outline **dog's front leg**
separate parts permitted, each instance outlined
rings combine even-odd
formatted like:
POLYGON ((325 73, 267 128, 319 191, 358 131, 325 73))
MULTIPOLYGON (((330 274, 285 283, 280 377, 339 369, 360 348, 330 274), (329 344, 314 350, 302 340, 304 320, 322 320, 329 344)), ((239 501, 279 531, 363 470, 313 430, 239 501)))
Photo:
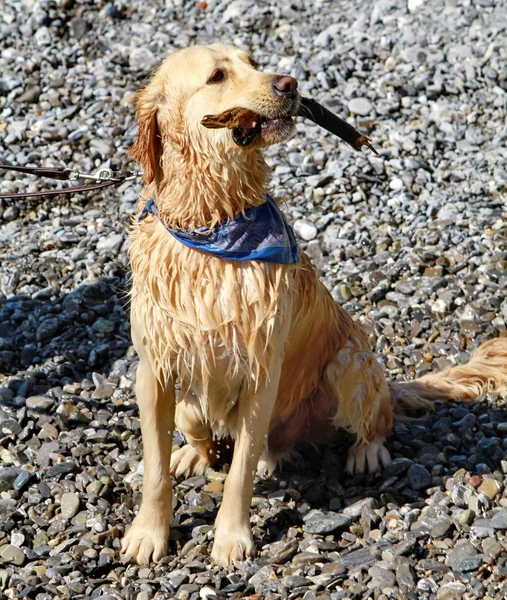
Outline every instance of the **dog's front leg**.
POLYGON ((144 449, 143 495, 140 510, 122 543, 122 553, 141 564, 149 564, 151 557, 156 562, 167 554, 169 530, 173 520, 172 509, 172 482, 169 472, 173 433, 175 405, 174 383, 171 381, 164 387, 157 380, 147 359, 141 355, 136 378, 136 394, 140 412, 141 427, 144 449))
POLYGON ((250 508, 257 463, 268 432, 272 412, 277 395, 283 358, 278 357, 270 371, 268 381, 254 394, 245 392, 240 396, 239 403, 237 434, 231 468, 226 480, 222 504, 217 516, 215 538, 211 557, 221 566, 229 566, 235 561, 254 555, 254 547, 250 524, 250 508))

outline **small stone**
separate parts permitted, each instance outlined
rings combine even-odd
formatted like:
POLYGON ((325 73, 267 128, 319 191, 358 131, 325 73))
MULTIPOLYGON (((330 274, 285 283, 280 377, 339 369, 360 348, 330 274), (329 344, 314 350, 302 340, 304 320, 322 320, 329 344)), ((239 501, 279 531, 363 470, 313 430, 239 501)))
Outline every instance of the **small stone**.
POLYGON ((451 494, 452 499, 454 504, 460 508, 468 508, 468 503, 472 495, 472 491, 471 489, 460 484, 458 484, 453 487, 451 494))
POLYGON ((78 513, 80 505, 80 500, 78 494, 70 492, 67 492, 61 495, 61 517, 65 519, 70 519, 78 513))
POLYGON ((99 318, 93 323, 92 328, 96 331, 100 333, 108 333, 113 332, 115 328, 115 324, 111 321, 103 318, 99 318))
MULTIPOLYGON (((467 541, 460 544, 456 545, 454 549, 449 552, 447 556, 446 563, 455 572, 467 572, 470 570, 475 570, 469 568, 472 564, 475 564, 477 557, 477 551, 473 545, 467 541)), ((479 567, 482 561, 483 560, 479 558, 479 567)))
POLYGON ((179 485, 180 487, 185 488, 189 488, 194 489, 202 487, 205 485, 206 481, 205 477, 201 476, 194 476, 182 481, 179 485))
POLYGON ((390 181, 389 187, 394 191, 399 191, 403 189, 403 182, 400 178, 395 178, 390 181))
POLYGON ((448 517, 443 517, 436 520, 430 529, 430 533, 431 537, 436 539, 441 538, 446 536, 452 526, 452 522, 448 517))
POLYGON ((428 488, 431 484, 431 475, 427 469, 421 465, 417 464, 413 464, 409 469, 407 475, 410 485, 414 490, 420 490, 428 488))
POLYGON ((132 49, 129 56, 129 66, 131 70, 135 72, 144 71, 150 71, 157 62, 157 58, 148 48, 144 47, 137 47, 132 49))
POLYGON ((440 587, 438 591, 436 596, 437 600, 460 600, 467 589, 465 584, 458 582, 451 582, 445 584, 440 587))
POLYGON ((342 565, 349 569, 362 565, 363 566, 371 565, 373 563, 377 560, 374 554, 371 553, 370 548, 363 548, 344 555, 340 556, 340 561, 342 565))
POLYGON ((330 512, 326 514, 318 510, 312 510, 303 518, 305 531, 309 533, 324 534, 333 533, 339 529, 343 529, 349 526, 353 519, 347 515, 330 512))
POLYGON ((48 396, 31 396, 26 399, 26 404, 27 408, 42 411, 46 411, 53 407, 54 403, 54 399, 48 396))
POLYGON ((475 513, 474 511, 470 509, 466 509, 461 512, 456 519, 456 521, 461 527, 469 525, 474 521, 475 517, 475 513))
POLYGON ((484 554, 487 558, 491 558, 496 557, 498 553, 502 551, 502 546, 497 540, 492 537, 487 537, 482 542, 482 549, 484 554))
POLYGON ((479 488, 479 492, 483 493, 487 497, 492 500, 496 497, 498 493, 502 488, 502 484, 495 479, 491 478, 486 478, 482 483, 479 488))
POLYGON ((86 492, 91 495, 97 495, 101 493, 99 492, 103 489, 104 485, 100 480, 96 480, 89 483, 86 487, 86 492))
POLYGON ((36 549, 47 545, 49 540, 48 534, 44 531, 43 530, 39 530, 34 536, 33 541, 33 548, 36 549))
POLYGON ((218 481, 213 481, 211 482, 206 484, 202 489, 206 492, 212 492, 219 493, 223 492, 224 486, 224 484, 218 481))
POLYGON ((22 95, 17 98, 17 102, 26 103, 37 103, 39 99, 40 93, 41 95, 41 90, 40 86, 35 85, 31 85, 24 91, 22 95))
POLYGON ((15 467, 5 467, 0 469, 0 492, 9 491, 7 490, 13 489, 13 485, 15 481, 20 474, 22 469, 15 467))
POLYGON ((68 462, 59 463, 47 469, 46 474, 49 477, 55 477, 60 475, 64 475, 75 472, 78 468, 76 464, 71 461, 66 461, 68 462))
POLYGON ((24 564, 26 557, 22 550, 11 544, 8 544, 0 547, 0 558, 5 562, 20 566, 24 564))
POLYGON ((203 586, 199 591, 199 597, 204 600, 210 599, 211 600, 218 597, 217 592, 216 590, 208 586, 203 586))
POLYGON ((376 501, 373 497, 368 497, 360 500, 348 506, 343 509, 343 514, 351 517, 356 518, 360 517, 362 512, 363 508, 370 509, 374 509, 376 506, 376 501))
POLYGON ((77 40, 81 40, 85 36, 88 31, 90 27, 89 23, 85 19, 81 18, 74 18, 70 20, 70 27, 71 35, 77 40))
POLYGON ((298 575, 287 576, 282 578, 282 584, 290 590, 297 588, 310 586, 313 582, 309 579, 305 577, 298 575))
POLYGON ((182 585, 189 581, 189 576, 187 572, 181 569, 175 569, 168 574, 167 577, 170 584, 173 589, 178 589, 182 585))
POLYGON ((41 323, 36 332, 36 338, 38 342, 43 342, 47 340, 56 336, 60 329, 61 324, 58 320, 54 318, 50 318, 41 323))
POLYGON ((317 562, 322 562, 322 556, 314 552, 301 552, 295 555, 294 555, 291 562, 295 565, 299 565, 310 564, 317 562))
POLYGON ((491 523, 494 528, 503 530, 507 529, 507 510, 505 510, 495 513, 491 519, 491 523))
POLYGON ((124 241, 124 236, 121 234, 111 234, 102 238, 98 242, 96 248, 98 252, 119 252, 120 248, 124 241))
POLYGON ((369 99, 365 98, 355 98, 350 100, 348 104, 348 108, 351 113, 362 116, 371 115, 374 111, 373 105, 369 99))
POLYGON ((13 489, 17 491, 24 491, 35 476, 35 474, 29 471, 22 470, 16 478, 13 483, 13 489))
POLYGON ((316 226, 312 223, 305 220, 296 220, 294 223, 294 230, 299 237, 304 240, 307 241, 313 240, 317 235, 318 231, 316 226))
POLYGON ((495 535, 495 530, 490 519, 477 519, 472 526, 472 531, 475 536, 480 539, 486 538, 495 535))
POLYGON ((283 564, 291 560, 293 556, 297 553, 298 547, 298 540, 294 539, 286 543, 283 548, 273 553, 270 557, 270 562, 274 564, 283 564))
POLYGON ((410 567, 411 566, 404 562, 399 564, 396 570, 396 579, 399 586, 407 590, 411 590, 415 588, 415 583, 414 576, 410 567))

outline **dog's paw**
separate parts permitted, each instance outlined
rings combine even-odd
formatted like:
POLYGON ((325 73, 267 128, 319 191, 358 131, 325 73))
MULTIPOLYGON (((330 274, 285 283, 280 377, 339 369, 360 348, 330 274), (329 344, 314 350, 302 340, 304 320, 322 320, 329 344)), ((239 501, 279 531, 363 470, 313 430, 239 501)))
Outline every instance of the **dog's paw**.
POLYGON ((257 474, 259 477, 266 478, 272 475, 276 468, 277 464, 277 460, 275 456, 269 453, 265 446, 257 464, 257 474))
POLYGON ((177 478, 183 476, 188 477, 196 475, 204 475, 205 471, 210 465, 210 461, 195 450, 192 446, 187 444, 172 453, 171 457, 170 474, 177 478))
POLYGON ((356 473, 363 473, 367 470, 370 474, 376 471, 382 467, 384 468, 390 465, 392 461, 389 452, 381 442, 372 442, 368 444, 357 444, 351 447, 349 451, 346 466, 346 471, 351 474, 356 473))
POLYGON ((139 564, 149 564, 152 559, 156 563, 167 554, 169 531, 169 524, 165 526, 159 524, 151 523, 148 520, 138 516, 135 520, 123 539, 121 546, 121 553, 126 559, 130 559, 139 564))
POLYGON ((255 548, 250 527, 242 528, 235 530, 229 527, 223 528, 217 527, 211 555, 212 559, 221 567, 229 567, 236 561, 241 561, 247 558, 255 556, 255 548))

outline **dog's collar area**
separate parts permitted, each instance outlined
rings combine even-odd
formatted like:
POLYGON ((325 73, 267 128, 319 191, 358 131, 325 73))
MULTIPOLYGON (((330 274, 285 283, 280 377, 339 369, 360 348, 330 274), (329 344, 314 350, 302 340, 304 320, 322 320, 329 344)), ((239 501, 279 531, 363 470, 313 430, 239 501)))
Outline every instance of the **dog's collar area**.
MULTIPOLYGON (((300 260, 300 256, 295 235, 292 228, 287 222, 283 214, 271 197, 266 194, 266 202, 247 210, 244 215, 239 215, 233 219, 227 219, 210 230, 204 228, 199 230, 174 230, 161 221, 168 232, 180 242, 188 247, 205 252, 226 260, 245 261, 251 260, 279 264, 297 264, 300 260)), ((138 221, 144 220, 149 213, 159 218, 158 208, 154 199, 149 199, 139 216, 138 221)))

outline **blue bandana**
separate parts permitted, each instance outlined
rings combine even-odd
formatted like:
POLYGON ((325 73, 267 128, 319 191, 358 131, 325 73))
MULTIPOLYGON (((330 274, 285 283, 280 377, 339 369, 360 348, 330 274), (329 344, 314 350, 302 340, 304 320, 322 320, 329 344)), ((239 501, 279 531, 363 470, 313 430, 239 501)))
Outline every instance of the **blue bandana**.
MULTIPOLYGON (((229 219, 217 225, 211 230, 201 228, 195 231, 189 230, 174 230, 166 226, 167 231, 186 246, 212 254, 223 259, 240 261, 253 260, 264 262, 282 264, 297 264, 300 259, 299 251, 293 230, 272 198, 267 194, 265 203, 247 210, 244 215, 239 215, 233 219, 229 219)), ((158 217, 158 210, 155 202, 152 198, 146 204, 139 217, 140 222, 150 213, 158 217)))

